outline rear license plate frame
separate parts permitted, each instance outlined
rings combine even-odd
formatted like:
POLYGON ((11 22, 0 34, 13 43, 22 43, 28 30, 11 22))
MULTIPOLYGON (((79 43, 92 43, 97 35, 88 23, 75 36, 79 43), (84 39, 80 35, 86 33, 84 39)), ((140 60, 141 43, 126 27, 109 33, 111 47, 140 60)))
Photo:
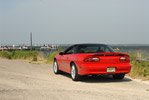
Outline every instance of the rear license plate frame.
POLYGON ((107 67, 107 72, 116 72, 116 67, 107 67))

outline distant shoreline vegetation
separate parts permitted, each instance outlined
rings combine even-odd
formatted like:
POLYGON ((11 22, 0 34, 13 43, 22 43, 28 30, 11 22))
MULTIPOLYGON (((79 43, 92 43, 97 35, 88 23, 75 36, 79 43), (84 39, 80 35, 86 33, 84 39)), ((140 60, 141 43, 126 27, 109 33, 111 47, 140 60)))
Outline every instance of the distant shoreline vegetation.
MULTIPOLYGON (((145 53, 147 54, 145 55, 149 55, 149 44, 107 44, 110 46, 114 49, 117 49, 118 47, 118 52, 127 53, 135 52, 139 51, 145 53)), ((55 45, 51 44, 33 44, 32 50, 43 51, 52 51, 55 50, 56 52, 59 47, 62 48, 62 52, 63 51, 68 47, 74 44, 53 44, 55 45)), ((11 44, 8 45, 0 44, 0 51, 5 50, 9 49, 7 50, 11 51, 18 50, 24 50, 29 51, 31 49, 30 45, 26 44, 18 45, 20 44, 16 45, 11 45, 13 44, 9 45, 11 44)))
POLYGON ((37 57, 40 56, 39 52, 37 51, 11 51, 13 52, 7 51, 0 51, 0 56, 1 58, 12 59, 17 59, 28 60, 37 61, 37 57))
POLYGON ((62 51, 61 47, 60 47, 58 48, 56 49, 58 50, 54 50, 49 52, 49 50, 42 51, 34 50, 26 50, 28 51, 24 50, 14 50, 10 51, 6 50, 0 51, 0 58, 11 59, 9 60, 13 59, 16 59, 27 60, 31 62, 33 62, 31 61, 35 62, 39 61, 37 62, 41 61, 47 63, 51 63, 56 55, 57 54, 61 51, 62 51), (48 54, 45 55, 43 52, 47 52, 48 54))

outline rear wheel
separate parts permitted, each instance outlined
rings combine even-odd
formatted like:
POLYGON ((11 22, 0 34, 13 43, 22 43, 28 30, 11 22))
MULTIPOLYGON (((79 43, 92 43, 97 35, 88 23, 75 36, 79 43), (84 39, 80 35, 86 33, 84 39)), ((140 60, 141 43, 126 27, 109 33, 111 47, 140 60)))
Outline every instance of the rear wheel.
POLYGON ((73 63, 71 66, 71 77, 73 81, 79 81, 80 80, 80 76, 78 74, 78 70, 75 64, 73 63))
POLYGON ((59 74, 61 71, 60 72, 59 67, 57 61, 55 59, 53 66, 53 70, 55 74, 59 74))
POLYGON ((124 73, 120 73, 118 74, 112 75, 114 79, 122 79, 126 76, 125 75, 124 73))

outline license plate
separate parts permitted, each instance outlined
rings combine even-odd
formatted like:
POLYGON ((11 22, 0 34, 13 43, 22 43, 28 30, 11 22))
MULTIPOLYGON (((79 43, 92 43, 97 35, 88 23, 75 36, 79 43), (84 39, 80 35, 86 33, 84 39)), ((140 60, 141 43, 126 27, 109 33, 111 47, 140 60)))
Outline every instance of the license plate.
POLYGON ((115 72, 116 70, 116 68, 114 67, 107 67, 107 72, 115 72))

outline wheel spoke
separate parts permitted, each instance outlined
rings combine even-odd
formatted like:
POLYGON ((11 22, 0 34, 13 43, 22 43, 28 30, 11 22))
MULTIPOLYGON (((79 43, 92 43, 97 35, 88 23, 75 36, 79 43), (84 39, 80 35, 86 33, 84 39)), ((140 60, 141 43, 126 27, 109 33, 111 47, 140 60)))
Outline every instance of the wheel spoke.
POLYGON ((55 61, 54 67, 54 71, 57 72, 57 63, 55 61))
POLYGON ((75 77, 75 68, 73 64, 71 71, 71 75, 74 80, 75 77))

